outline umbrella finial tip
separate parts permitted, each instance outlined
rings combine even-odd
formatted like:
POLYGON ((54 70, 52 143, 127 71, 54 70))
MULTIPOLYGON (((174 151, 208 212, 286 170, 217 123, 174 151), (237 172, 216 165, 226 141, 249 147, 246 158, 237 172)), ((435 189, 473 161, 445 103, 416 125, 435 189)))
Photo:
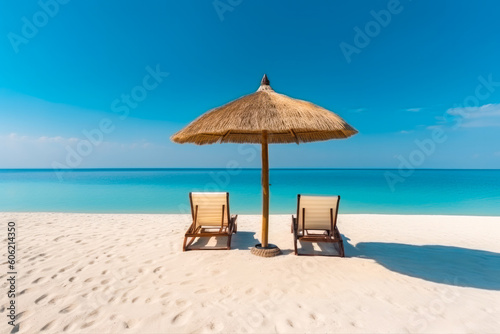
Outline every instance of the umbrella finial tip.
POLYGON ((270 85, 270 82, 267 76, 267 74, 264 74, 264 75, 261 81, 261 85, 270 85))

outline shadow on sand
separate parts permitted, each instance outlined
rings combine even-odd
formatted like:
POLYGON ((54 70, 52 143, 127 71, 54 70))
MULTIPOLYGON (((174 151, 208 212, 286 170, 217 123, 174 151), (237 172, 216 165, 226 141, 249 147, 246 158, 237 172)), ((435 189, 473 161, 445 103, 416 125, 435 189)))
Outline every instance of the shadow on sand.
POLYGON ((232 249, 248 250, 255 246, 255 245, 260 243, 260 241, 259 240, 255 238, 256 234, 255 232, 239 231, 237 233, 233 235, 232 240, 232 249))
MULTIPOLYGON (((239 231, 235 234, 233 234, 231 244, 231 249, 248 250, 260 242, 255 238, 256 233, 254 232, 239 231)), ((227 236, 217 236, 215 237, 202 237, 197 239, 191 246, 208 250, 217 247, 226 247, 227 243, 227 236)))
POLYGON ((346 254, 347 257, 371 258, 388 269, 402 274, 434 282, 456 286, 476 288, 490 290, 500 290, 500 254, 486 251, 449 246, 433 245, 416 245, 393 243, 371 242, 362 242, 354 246, 349 243, 347 238, 343 236, 346 254))

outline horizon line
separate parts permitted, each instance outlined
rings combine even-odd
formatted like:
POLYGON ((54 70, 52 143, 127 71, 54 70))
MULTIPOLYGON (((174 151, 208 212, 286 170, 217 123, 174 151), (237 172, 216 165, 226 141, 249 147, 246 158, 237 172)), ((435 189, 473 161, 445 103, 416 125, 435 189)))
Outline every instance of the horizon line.
MULTIPOLYGON (((83 171, 112 170, 116 171, 121 170, 145 170, 143 171, 154 170, 225 170, 229 169, 252 170, 261 170, 261 167, 242 168, 208 167, 137 167, 139 168, 131 167, 91 167, 89 168, 60 169, 46 168, 0 168, 0 171, 55 171, 53 170, 62 171, 83 171)), ((404 170, 399 168, 346 168, 324 167, 280 167, 276 168, 268 168, 271 170, 404 170)), ((500 168, 414 168, 411 170, 485 170, 500 170, 500 168)))

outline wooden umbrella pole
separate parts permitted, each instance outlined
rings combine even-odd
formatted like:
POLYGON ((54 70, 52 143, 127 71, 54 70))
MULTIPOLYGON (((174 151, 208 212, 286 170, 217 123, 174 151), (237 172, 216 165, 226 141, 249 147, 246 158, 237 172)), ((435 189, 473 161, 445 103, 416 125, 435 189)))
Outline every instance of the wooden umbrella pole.
POLYGON ((262 179, 263 201, 262 224, 262 240, 261 247, 268 247, 268 234, 269 212, 269 172, 268 149, 268 140, 267 131, 263 131, 262 138, 262 179))

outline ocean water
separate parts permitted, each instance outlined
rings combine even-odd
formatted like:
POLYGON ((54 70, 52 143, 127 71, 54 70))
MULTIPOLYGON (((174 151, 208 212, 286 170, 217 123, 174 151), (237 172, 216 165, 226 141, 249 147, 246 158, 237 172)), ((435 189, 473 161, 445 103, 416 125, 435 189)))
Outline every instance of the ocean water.
MULTIPOLYGON (((230 212, 242 214, 257 214, 261 212, 260 169, 229 170, 221 169, 96 169, 64 172, 61 181, 52 170, 0 170, 0 211, 29 212, 35 211, 56 212, 129 213, 189 213, 188 192, 193 191, 230 191, 230 212)), ((297 194, 341 195, 339 213, 429 214, 500 216, 500 170, 416 170, 408 177, 403 177, 391 187, 386 178, 387 173, 399 175, 397 170, 318 169, 271 169, 270 176, 271 214, 295 214, 297 194)))

